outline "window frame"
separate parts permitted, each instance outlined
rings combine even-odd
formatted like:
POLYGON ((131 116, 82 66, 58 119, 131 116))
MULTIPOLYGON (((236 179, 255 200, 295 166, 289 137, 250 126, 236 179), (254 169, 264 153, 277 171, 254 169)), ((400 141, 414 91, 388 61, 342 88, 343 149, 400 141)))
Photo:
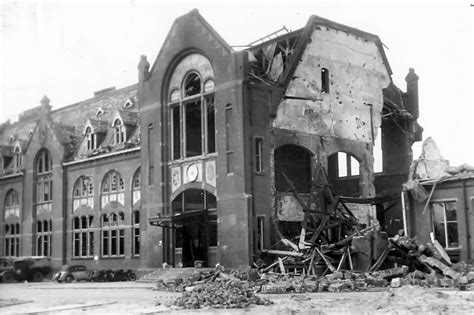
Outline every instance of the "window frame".
POLYGON ((125 227, 124 212, 117 212, 103 213, 100 218, 101 242, 101 257, 106 258, 125 258, 125 227), (107 224, 104 219, 104 218, 107 218, 107 224), (116 217, 116 220, 111 220, 116 217))
POLYGON ((92 215, 87 216, 84 215, 80 216, 74 216, 72 223, 72 259, 92 259, 94 256, 95 247, 94 244, 95 243, 94 236, 94 216, 92 215), (76 220, 80 221, 76 227, 76 220), (84 223, 83 218, 85 218, 85 226, 84 223), (85 238, 85 244, 83 243, 85 238), (84 253, 85 248, 85 255, 84 253))
POLYGON ((460 242, 459 231, 459 222, 457 208, 457 199, 439 199, 430 201, 430 212, 431 226, 431 230, 436 236, 435 226, 436 222, 435 221, 434 213, 433 204, 443 204, 443 228, 445 239, 441 240, 437 239, 441 244, 446 244, 443 246, 447 251, 452 250, 457 250, 461 248, 460 242), (457 231, 457 240, 458 246, 450 246, 449 243, 448 223, 456 223, 457 231), (456 215, 456 221, 447 221, 446 208, 447 203, 454 203, 454 208, 456 215))
POLYGON ((169 93, 167 98, 168 102, 167 106, 169 110, 170 142, 172 147, 170 151, 170 161, 178 161, 215 154, 216 150, 216 123, 215 125, 216 109, 214 96, 215 94, 215 83, 213 89, 209 91, 204 91, 204 83, 215 82, 213 77, 209 77, 203 78, 199 71, 193 69, 184 74, 181 85, 181 91, 179 94, 179 99, 172 98, 177 89, 172 89, 169 93), (200 118, 200 133, 201 131, 200 153, 196 155, 189 154, 187 129, 188 127, 186 123, 187 115, 186 107, 199 102, 200 118), (187 96, 185 91, 186 87, 185 84, 187 79, 191 74, 195 74, 199 77, 200 83, 200 92, 187 96), (214 129, 213 138, 214 147, 210 148, 211 139, 210 135, 209 112, 211 106, 214 112, 214 129), (179 128, 175 127, 179 119, 179 128))

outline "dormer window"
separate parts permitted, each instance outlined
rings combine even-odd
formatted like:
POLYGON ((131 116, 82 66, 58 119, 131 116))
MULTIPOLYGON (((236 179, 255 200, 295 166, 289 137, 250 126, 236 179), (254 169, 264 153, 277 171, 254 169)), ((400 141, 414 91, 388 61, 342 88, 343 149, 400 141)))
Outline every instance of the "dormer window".
POLYGON ((104 110, 100 108, 99 108, 96 113, 96 118, 100 120, 102 117, 104 113, 104 110))
POLYGON ((114 124, 113 122, 114 132, 114 143, 117 144, 124 143, 126 138, 125 135, 126 135, 125 131, 125 127, 120 119, 115 119, 114 124))
POLYGON ((22 157, 21 150, 19 146, 16 146, 14 150, 14 158, 15 168, 20 169, 22 165, 22 157))
POLYGON ((92 150, 96 149, 96 135, 93 133, 91 128, 89 127, 88 127, 85 132, 87 144, 87 150, 92 150))
POLYGON ((132 107, 133 107, 134 104, 133 103, 131 99, 127 100, 123 106, 123 108, 128 109, 132 107))

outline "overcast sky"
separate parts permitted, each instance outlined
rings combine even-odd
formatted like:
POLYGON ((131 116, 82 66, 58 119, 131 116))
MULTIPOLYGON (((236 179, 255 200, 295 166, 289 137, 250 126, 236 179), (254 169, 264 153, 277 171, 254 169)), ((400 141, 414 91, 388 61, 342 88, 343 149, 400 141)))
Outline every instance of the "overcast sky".
MULTIPOLYGON (((474 5, 474 1, 463 0, 446 2, 428 1, 289 1, 125 1, 0 1, 0 59, 0 120, 4 121, 26 109, 37 106, 43 95, 49 96, 53 110, 91 97, 95 91, 112 86, 119 88, 136 83, 139 56, 144 53, 152 64, 175 18, 197 8, 204 17, 230 45, 245 45, 284 26, 292 30, 304 27, 310 15, 313 14, 378 35, 387 47, 386 51, 393 73, 393 80, 402 90, 406 89, 404 78, 412 66, 419 76, 420 112, 419 122, 424 128, 424 138, 433 137, 440 148, 443 156, 453 165, 464 163, 474 164, 474 5)), ((416 158, 420 153, 420 144, 414 146, 416 158)))

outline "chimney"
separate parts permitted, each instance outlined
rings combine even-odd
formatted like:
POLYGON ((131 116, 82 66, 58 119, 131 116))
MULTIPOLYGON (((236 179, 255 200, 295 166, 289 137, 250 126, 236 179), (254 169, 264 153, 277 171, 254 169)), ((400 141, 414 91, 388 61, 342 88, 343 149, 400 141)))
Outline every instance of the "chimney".
POLYGON ((415 72, 414 68, 409 68, 409 72, 406 77, 405 80, 407 83, 406 102, 405 106, 408 111, 412 114, 416 120, 419 116, 419 111, 418 88, 418 80, 419 78, 415 72))
POLYGON ((141 55, 140 58, 139 65, 138 63, 138 68, 139 76, 138 83, 141 84, 149 78, 149 69, 150 65, 148 61, 147 62, 147 58, 145 55, 141 55))
POLYGON ((40 107, 40 114, 41 118, 44 118, 50 115, 51 109, 50 100, 45 94, 42 99, 40 101, 41 106, 40 107))

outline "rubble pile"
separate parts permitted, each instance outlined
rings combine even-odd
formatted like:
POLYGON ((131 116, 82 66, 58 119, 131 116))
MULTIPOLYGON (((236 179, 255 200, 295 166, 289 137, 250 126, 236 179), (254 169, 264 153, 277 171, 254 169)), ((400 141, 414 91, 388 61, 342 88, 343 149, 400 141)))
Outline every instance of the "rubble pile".
POLYGON ((219 278, 214 281, 210 281, 190 287, 187 287, 186 291, 178 298, 174 301, 173 305, 189 309, 196 309, 205 307, 220 308, 246 308, 252 305, 269 305, 274 303, 269 300, 261 298, 255 295, 251 287, 251 284, 240 280, 236 281, 228 279, 224 280, 219 278))

